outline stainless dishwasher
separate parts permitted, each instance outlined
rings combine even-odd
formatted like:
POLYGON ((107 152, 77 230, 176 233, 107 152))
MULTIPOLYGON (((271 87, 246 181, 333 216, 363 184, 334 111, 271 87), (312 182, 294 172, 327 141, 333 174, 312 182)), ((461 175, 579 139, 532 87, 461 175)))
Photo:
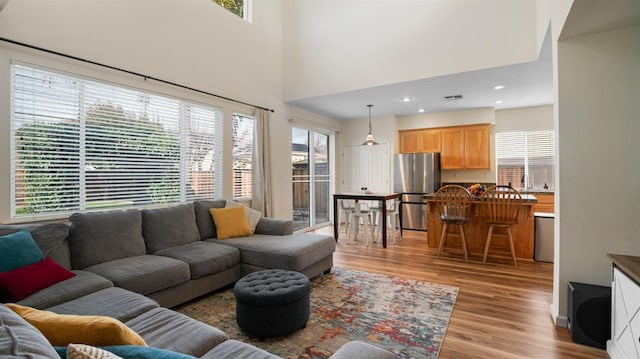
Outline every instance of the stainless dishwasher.
POLYGON ((534 245, 535 249, 534 259, 537 261, 550 262, 554 262, 554 225, 555 215, 552 213, 535 212, 534 217, 535 221, 534 226, 534 234, 535 240, 534 245))

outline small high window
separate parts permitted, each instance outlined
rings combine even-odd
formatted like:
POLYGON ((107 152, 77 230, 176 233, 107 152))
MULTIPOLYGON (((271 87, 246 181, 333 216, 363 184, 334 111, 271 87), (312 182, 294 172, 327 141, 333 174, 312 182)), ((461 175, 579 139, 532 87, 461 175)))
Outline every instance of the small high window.
POLYGON ((251 22, 250 15, 251 0, 212 0, 223 7, 232 13, 242 18, 248 22, 251 22))

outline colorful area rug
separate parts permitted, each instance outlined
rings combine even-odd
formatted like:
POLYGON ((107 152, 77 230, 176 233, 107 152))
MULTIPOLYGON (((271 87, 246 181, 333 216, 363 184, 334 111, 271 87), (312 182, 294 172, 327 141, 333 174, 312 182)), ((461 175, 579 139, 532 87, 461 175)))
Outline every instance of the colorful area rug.
POLYGON ((327 358, 344 344, 352 340, 365 341, 394 352, 400 358, 437 358, 457 295, 458 288, 402 278, 338 268, 334 268, 331 274, 318 277, 311 281, 311 315, 306 327, 288 336, 263 340, 254 339, 243 334, 235 322, 235 301, 232 289, 217 292, 177 308, 179 312, 212 325, 226 332, 231 338, 246 342, 285 358, 327 358))

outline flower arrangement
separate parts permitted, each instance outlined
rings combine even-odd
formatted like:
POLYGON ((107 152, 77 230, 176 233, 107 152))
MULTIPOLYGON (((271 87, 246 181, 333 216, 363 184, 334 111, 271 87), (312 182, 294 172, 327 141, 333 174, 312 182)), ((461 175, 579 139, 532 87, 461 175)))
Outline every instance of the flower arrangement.
POLYGON ((483 184, 476 183, 468 188, 469 191, 472 195, 477 196, 481 196, 484 192, 486 190, 486 186, 482 185, 483 184))

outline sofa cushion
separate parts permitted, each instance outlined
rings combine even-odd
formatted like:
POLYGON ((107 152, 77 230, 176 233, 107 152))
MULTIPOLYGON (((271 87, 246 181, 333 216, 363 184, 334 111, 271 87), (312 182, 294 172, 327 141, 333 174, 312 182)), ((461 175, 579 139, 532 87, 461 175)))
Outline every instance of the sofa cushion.
POLYGON ((115 286, 127 289, 144 295, 168 288, 187 281, 190 279, 189 266, 186 262, 164 256, 150 255, 141 255, 143 256, 128 257, 99 264, 85 268, 85 270, 98 274, 112 281, 115 286))
MULTIPOLYGON (((116 346, 107 346, 98 348, 113 354, 120 358, 129 359, 194 359, 196 357, 180 353, 147 346, 129 345, 118 345, 116 346)), ((62 359, 63 358, 67 357, 67 347, 54 347, 62 359)))
POLYGON ((44 260, 6 272, 0 272, 0 291, 4 293, 9 300, 13 301, 19 301, 38 291, 75 276, 75 273, 70 272, 47 257, 44 260))
MULTIPOLYGON (((229 245, 240 249, 242 263, 248 264, 264 268, 274 268, 300 271, 312 264, 332 255, 335 250, 335 241, 332 236, 316 234, 297 234, 281 236, 255 234, 248 237, 231 238, 216 242, 225 245, 229 245)), ((206 241, 218 241, 213 238, 206 241)))
POLYGON ((57 358, 56 352, 42 333, 6 306, 0 304, 0 357, 5 358, 17 357, 24 358, 57 358))
POLYGON ((52 312, 39 310, 14 304, 5 304, 11 309, 39 330, 53 346, 65 346, 71 343, 80 343, 98 346, 127 344, 146 345, 143 339, 134 331, 129 328, 123 323, 113 318, 105 316, 62 315, 52 312))
POLYGON ((149 346, 156 347, 200 357, 212 348, 227 340, 228 336, 223 332, 216 328, 186 316, 180 313, 164 308, 156 308, 140 315, 124 323, 142 336, 149 346))
POLYGON ((244 208, 240 207, 231 207, 229 208, 212 208, 209 210, 216 226, 216 237, 221 240, 229 238, 248 236, 252 235, 253 231, 249 226, 244 208))
POLYGON ((63 223, 51 223, 42 225, 27 224, 15 225, 0 225, 0 235, 14 233, 22 229, 29 229, 32 237, 43 253, 45 257, 49 257, 66 269, 71 269, 70 257, 70 253, 68 244, 69 226, 63 223))
POLYGON ((236 340, 227 340, 214 348, 201 357, 201 359, 235 359, 239 358, 250 359, 279 359, 281 358, 256 347, 236 340))
POLYGON ((240 263, 240 254, 238 249, 228 246, 201 241, 191 243, 169 248, 156 252, 155 255, 166 256, 188 263, 191 279, 196 279, 208 275, 218 273, 233 267, 240 263))
POLYGON ((200 234, 200 239, 204 240, 205 239, 212 238, 216 237, 216 228, 212 217, 209 211, 210 208, 224 208, 226 203, 225 199, 219 199, 215 200, 200 200, 193 202, 194 209, 198 230, 200 234))
POLYGON ((41 290, 18 302, 20 305, 43 309, 51 307, 103 289, 113 287, 113 283, 107 279, 103 277, 90 272, 79 270, 73 270, 75 276, 41 290))
POLYGON ((8 271, 38 262, 44 259, 43 253, 33 239, 29 231, 25 229, 17 232, 5 235, 0 237, 0 272, 4 272, 8 271))
POLYGON ((75 213, 69 218, 72 222, 69 237, 69 241, 71 256, 71 264, 74 269, 81 269, 98 264, 118 259, 146 254, 145 242, 142 236, 142 218, 139 210, 127 210, 125 211, 113 211, 86 213, 75 213))
POLYGON ((148 253, 153 253, 167 248, 200 240, 193 207, 191 204, 187 204, 163 208, 142 211, 142 227, 143 235, 148 253))
POLYGON ((107 316, 115 318, 123 322, 150 310, 160 307, 155 301, 144 296, 121 288, 111 287, 75 299, 46 309, 59 314, 96 315, 107 316))

